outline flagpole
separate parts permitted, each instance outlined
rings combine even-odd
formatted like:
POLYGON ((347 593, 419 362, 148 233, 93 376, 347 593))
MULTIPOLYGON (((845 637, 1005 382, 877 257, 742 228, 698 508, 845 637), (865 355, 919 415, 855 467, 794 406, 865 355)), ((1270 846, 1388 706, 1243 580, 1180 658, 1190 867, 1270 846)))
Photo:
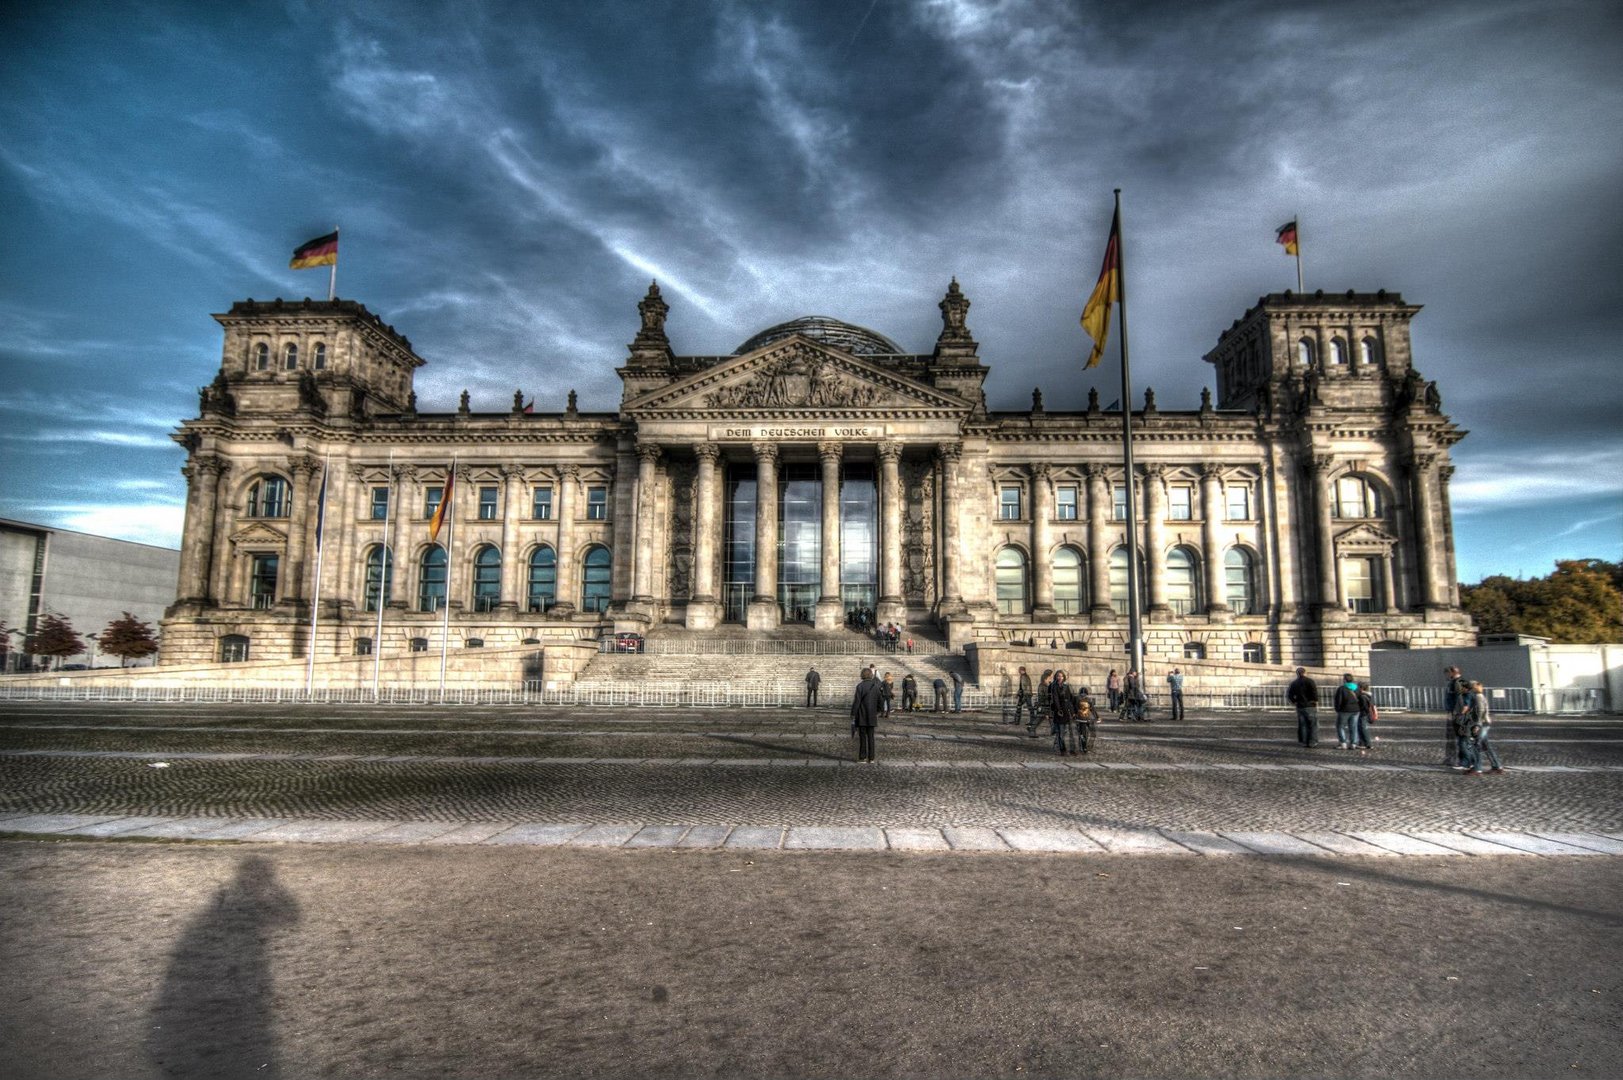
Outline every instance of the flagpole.
POLYGON ((330 473, 330 452, 324 456, 322 478, 317 501, 318 513, 316 540, 316 556, 312 592, 310 633, 307 663, 306 694, 310 695, 313 690, 313 677, 317 640, 321 578, 324 552, 325 504, 330 473))
POLYGON ((391 584, 393 555, 390 543, 390 522, 396 495, 393 462, 393 450, 390 449, 388 461, 388 477, 389 489, 383 531, 383 539, 380 563, 380 575, 378 584, 376 629, 373 641, 374 668, 373 679, 373 696, 375 701, 379 699, 381 660, 381 647, 383 628, 383 614, 391 584))
POLYGON ((1302 247, 1302 235, 1300 214, 1294 217, 1296 228, 1296 265, 1298 284, 1297 293, 1301 294, 1305 292, 1303 280, 1302 257, 1301 253, 1302 247))
POLYGON ((1123 453, 1127 526, 1127 574, 1129 629, 1129 646, 1132 668, 1139 672, 1141 687, 1144 679, 1143 659, 1142 616, 1140 598, 1134 465, 1132 449, 1130 368, 1129 363, 1127 299, 1123 230, 1120 225, 1121 203, 1121 189, 1114 189, 1117 230, 1117 265, 1119 300, 1121 310, 1120 347, 1122 394, 1123 453))
POLYGON ((446 549, 446 577, 442 619, 442 641, 439 678, 439 696, 442 703, 444 699, 447 661, 449 612, 452 584, 453 561, 452 556, 455 522, 454 504, 450 501, 454 498, 455 476, 457 458, 453 456, 443 495, 445 502, 444 510, 448 521, 446 549))
MULTIPOLYGON (((330 268, 329 293, 329 302, 334 301, 336 294, 336 279, 337 255, 335 250, 334 260, 330 268)), ((335 239, 340 229, 335 225, 334 232, 335 239)))

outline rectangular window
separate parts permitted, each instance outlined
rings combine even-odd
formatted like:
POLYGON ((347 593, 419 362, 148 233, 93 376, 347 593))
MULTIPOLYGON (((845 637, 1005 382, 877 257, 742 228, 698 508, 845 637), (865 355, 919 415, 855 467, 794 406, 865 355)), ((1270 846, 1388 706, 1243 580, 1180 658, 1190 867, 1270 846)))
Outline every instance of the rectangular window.
POLYGON ((250 592, 251 606, 256 609, 269 609, 275 604, 279 563, 279 555, 272 554, 256 554, 252 556, 250 583, 250 592))
POLYGON ((1247 484, 1229 484, 1226 488, 1226 519, 1230 521, 1252 521, 1251 500, 1251 487, 1247 484))
POLYGON ((587 490, 587 520, 607 520, 607 500, 608 490, 606 486, 589 486, 587 490))
POLYGON ((537 520, 551 520, 553 516, 553 489, 549 486, 533 488, 532 519, 537 520))
POLYGON ((478 519, 486 521, 496 520, 498 515, 498 488, 494 486, 483 486, 478 489, 478 519))
POLYGON ((1112 489, 1112 519, 1116 521, 1125 521, 1127 517, 1127 493, 1124 485, 1114 485, 1112 489))
POLYGON ((388 517, 389 501, 389 488, 385 486, 371 487, 370 498, 370 519, 375 520, 384 520, 388 517))
POLYGON ((1193 487, 1189 485, 1170 485, 1169 493, 1168 519, 1175 521, 1193 521, 1193 487))
POLYGON ((438 508, 443 496, 443 488, 438 486, 430 486, 425 489, 424 518, 428 519, 432 518, 438 508))
POLYGON ((1056 516, 1058 520, 1067 521, 1073 521, 1078 519, 1078 506, 1079 488, 1074 485, 1059 485, 1056 490, 1056 516))
POLYGON ((1377 609, 1375 587, 1374 560, 1369 558, 1349 558, 1342 561, 1343 586, 1349 611, 1360 614, 1374 613, 1377 609))
POLYGON ((999 500, 999 520, 1020 520, 1022 516, 1021 511, 1021 488, 1017 485, 1007 485, 1000 487, 999 500))

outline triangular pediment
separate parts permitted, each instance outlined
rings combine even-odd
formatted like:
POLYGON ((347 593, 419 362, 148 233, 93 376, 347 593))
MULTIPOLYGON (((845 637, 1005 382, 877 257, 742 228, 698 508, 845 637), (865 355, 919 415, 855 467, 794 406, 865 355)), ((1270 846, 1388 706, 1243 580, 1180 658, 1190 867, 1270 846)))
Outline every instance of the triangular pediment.
POLYGON ((253 522, 230 535, 230 542, 237 546, 274 547, 286 546, 287 533, 260 522, 253 522))
POLYGON ((1397 538, 1379 527, 1368 522, 1354 525, 1335 536, 1335 545, 1338 551, 1352 552, 1357 551, 1383 552, 1391 549, 1397 542, 1397 538))
POLYGON ((668 414, 675 413, 772 414, 804 412, 828 414, 909 411, 964 413, 970 410, 968 402, 874 363, 797 334, 659 389, 642 394, 622 405, 622 412, 668 414))

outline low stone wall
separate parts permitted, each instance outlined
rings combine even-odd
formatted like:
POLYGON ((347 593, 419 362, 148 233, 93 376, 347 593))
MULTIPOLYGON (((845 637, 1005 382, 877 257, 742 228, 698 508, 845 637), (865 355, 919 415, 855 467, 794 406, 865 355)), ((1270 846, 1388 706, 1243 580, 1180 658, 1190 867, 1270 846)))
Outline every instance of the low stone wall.
MULTIPOLYGON (((162 688, 212 686, 304 687, 308 670, 305 660, 263 660, 234 664, 178 664, 153 667, 25 674, 0 677, 0 685, 90 688, 162 688)), ((446 657, 446 688, 462 690, 523 689, 526 683, 539 681, 545 689, 571 684, 597 653, 596 643, 567 641, 543 645, 450 650, 446 657)), ((434 650, 385 655, 378 666, 379 686, 387 688, 438 687, 441 655, 434 650)), ((370 688, 375 664, 369 655, 315 661, 313 687, 321 689, 370 688)))
MULTIPOLYGON (((1072 685, 1088 686, 1094 695, 1102 697, 1108 672, 1113 668, 1124 676, 1129 666, 1125 658, 1082 650, 1001 645, 971 644, 964 649, 976 681, 985 691, 1014 693, 1019 667, 1024 666, 1035 684, 1046 669, 1064 669, 1072 685)), ((1217 660, 1162 662, 1146 661, 1145 688, 1154 697, 1165 700, 1167 675, 1176 666, 1185 676, 1185 693, 1205 695, 1265 687, 1282 687, 1295 678, 1294 666, 1239 663, 1217 660)), ((1308 674, 1318 682, 1322 696, 1337 684, 1344 669, 1308 668, 1308 674)), ((1367 675, 1355 669, 1353 673, 1362 681, 1367 681, 1367 675)))

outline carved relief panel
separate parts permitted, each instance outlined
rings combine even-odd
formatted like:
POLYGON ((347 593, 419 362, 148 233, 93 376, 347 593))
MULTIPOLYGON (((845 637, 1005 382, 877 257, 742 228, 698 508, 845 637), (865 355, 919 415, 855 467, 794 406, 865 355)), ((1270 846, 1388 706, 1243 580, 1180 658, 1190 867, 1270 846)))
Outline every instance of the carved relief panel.
POLYGON ((901 462, 901 478, 904 492, 902 558, 903 593, 908 600, 929 605, 936 602, 935 499, 935 471, 932 461, 901 462))
POLYGON ((668 595, 670 602, 685 601, 691 597, 696 543, 695 507, 697 496, 697 470, 694 462, 671 460, 666 469, 669 482, 669 517, 665 533, 670 538, 666 577, 669 584, 668 595))

